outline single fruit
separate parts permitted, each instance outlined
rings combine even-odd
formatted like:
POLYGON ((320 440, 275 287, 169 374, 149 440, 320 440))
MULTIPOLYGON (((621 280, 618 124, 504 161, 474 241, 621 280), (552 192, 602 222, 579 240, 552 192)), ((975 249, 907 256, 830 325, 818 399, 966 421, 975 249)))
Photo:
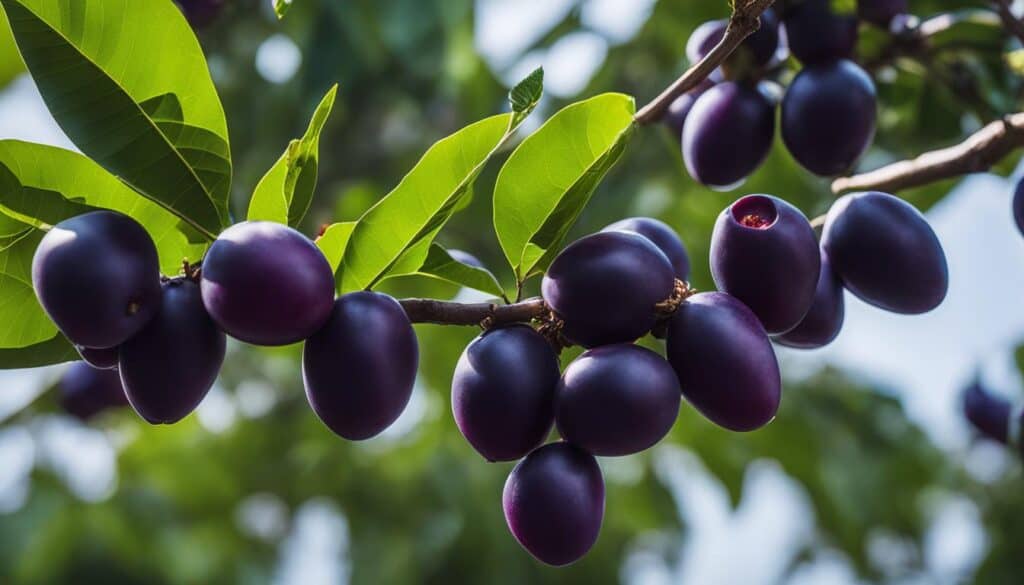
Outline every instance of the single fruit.
POLYGON ((447 251, 450 257, 458 262, 474 267, 482 269, 486 269, 485 265, 475 256, 465 251, 454 249, 448 249, 447 251))
POLYGON ((330 266, 320 250, 307 238, 295 230, 278 223, 255 221, 236 224, 223 232, 211 246, 202 264, 201 288, 203 301, 209 314, 223 331, 235 338, 253 344, 273 346, 295 343, 309 337, 323 326, 331 312, 334 296, 334 280, 330 266))
POLYGON ((813 301, 807 314, 797 327, 775 338, 776 342, 786 346, 802 349, 810 349, 819 348, 829 344, 838 336, 843 324, 845 311, 843 289, 841 280, 832 268, 826 253, 821 250, 821 269, 813 301))
POLYGON ((418 346, 414 330, 401 305, 390 296, 371 292, 354 292, 337 299, 326 325, 306 341, 303 352, 303 376, 307 397, 315 413, 332 431, 346 439, 363 440, 377 435, 393 423, 405 409, 411 396, 418 366, 418 346))
POLYGON ((596 542, 604 516, 604 484, 600 469, 594 457, 564 441, 541 446, 516 465, 508 477, 503 490, 503 509, 508 527, 519 543, 538 560, 553 566, 567 565, 581 558, 596 542))
POLYGON ((550 307, 564 322, 563 334, 572 342, 585 347, 633 341, 651 330, 657 318, 656 304, 670 298, 674 285, 673 269, 667 257, 647 238, 631 232, 611 231, 586 236, 566 247, 553 261, 542 281, 542 296, 550 307))
POLYGON ((795 57, 806 65, 832 62, 838 59, 844 59, 852 56, 858 40, 858 20, 851 6, 849 12, 838 12, 833 9, 833 0, 805 0, 790 4, 784 15, 784 23, 790 50, 795 57))
POLYGON ((545 338, 528 325, 513 325, 490 330, 480 335, 467 346, 456 367, 452 380, 451 401, 456 424, 469 443, 489 461, 509 461, 522 458, 544 441, 553 425, 553 401, 559 378, 559 362, 554 350, 545 338))
POLYGON ((667 359, 676 372, 684 395, 691 404, 712 422, 734 431, 750 431, 765 425, 774 418, 781 400, 781 379, 778 364, 769 340, 761 324, 751 310, 732 296, 722 292, 699 293, 685 300, 670 320, 667 339, 667 359))
POLYGON ((653 351, 631 344, 615 344, 587 350, 567 367, 558 386, 555 409, 558 430, 564 439, 594 455, 603 456, 622 456, 640 452, 653 446, 669 432, 677 417, 681 398, 680 387, 675 373, 667 361, 653 351))
POLYGON ((860 19, 871 23, 883 28, 888 28, 891 22, 896 16, 908 13, 908 4, 907 0, 857 0, 857 13, 860 19))
POLYGON ((760 320, 769 334, 781 334, 797 326, 807 313, 813 301, 820 271, 820 256, 817 238, 812 227, 802 212, 782 199, 765 195, 748 195, 736 201, 719 215, 713 230, 710 252, 710 268, 718 289, 735 297, 749 307, 760 320))
POLYGON ((32 265, 32 280, 39 302, 56 325, 73 344, 95 348, 107 348, 119 345, 140 330, 152 316, 159 305, 160 293, 159 261, 154 243, 142 226, 129 217, 116 212, 103 210, 86 213, 60 222, 43 237, 34 255, 32 265))
POLYGON ((1013 409, 1009 401, 1003 397, 992 394, 982 386, 979 380, 975 380, 963 393, 963 408, 965 416, 974 428, 984 436, 996 441, 1006 444, 1010 439, 1010 419, 1014 414, 1013 409))
MULTIPOLYGON (((764 67, 774 56, 780 43, 779 20, 771 8, 761 15, 759 29, 748 36, 728 58, 726 68, 732 70, 749 71, 764 67)), ((691 65, 703 59, 723 38, 727 27, 727 21, 723 19, 705 22, 692 32, 686 46, 686 54, 691 65)))
POLYGON ((74 362, 63 374, 58 384, 59 402, 66 412, 84 422, 109 409, 122 406, 127 403, 118 373, 108 369, 97 369, 84 362, 74 362))
POLYGON ((706 185, 723 188, 737 184, 759 167, 769 153, 775 132, 775 107, 773 101, 756 87, 734 82, 725 82, 708 89, 696 100, 684 124, 682 136, 682 153, 686 167, 693 178, 706 185))
POLYGON ((889 311, 906 314, 921 314, 936 308, 945 298, 948 288, 948 270, 944 252, 936 235, 920 212, 908 203, 891 195, 878 192, 849 194, 836 201, 828 212, 821 241, 834 269, 842 280, 845 287, 864 301, 889 311))
POLYGON ((683 128, 688 115, 697 99, 708 89, 716 84, 709 79, 705 79, 694 88, 677 98, 671 103, 666 111, 662 120, 672 133, 677 140, 681 140, 683 128))
POLYGON ((1014 193, 1012 205, 1013 211, 1013 216, 1017 227, 1023 236, 1024 234, 1024 178, 1017 185, 1014 193))
POLYGON ((724 19, 707 21, 698 26, 691 34, 687 41, 685 49, 685 53, 688 60, 691 65, 695 64, 703 59, 720 41, 724 35, 728 22, 724 19))
POLYGON ((688 280, 690 272, 690 261, 686 248, 677 233, 665 223, 654 218, 642 217, 633 217, 616 222, 602 229, 601 232, 614 231, 623 231, 636 233, 648 239, 664 253, 672 266, 676 278, 684 281, 688 280))
POLYGON ((837 175, 849 170, 870 145, 874 137, 876 125, 876 91, 871 78, 858 66, 850 61, 839 61, 805 67, 791 83, 782 102, 781 127, 783 140, 788 150, 801 165, 813 173, 823 176, 837 175))
POLYGON ((84 361, 95 368, 100 369, 116 369, 118 364, 119 347, 114 347, 110 348, 98 349, 85 347, 76 345, 75 348, 84 361))
POLYGON ((184 418, 194 410, 207 394, 217 378, 225 357, 226 337, 216 326, 204 308, 199 285, 184 278, 175 278, 164 283, 162 302, 158 313, 142 331, 121 346, 118 367, 129 402, 139 415, 151 424, 172 424, 184 418))

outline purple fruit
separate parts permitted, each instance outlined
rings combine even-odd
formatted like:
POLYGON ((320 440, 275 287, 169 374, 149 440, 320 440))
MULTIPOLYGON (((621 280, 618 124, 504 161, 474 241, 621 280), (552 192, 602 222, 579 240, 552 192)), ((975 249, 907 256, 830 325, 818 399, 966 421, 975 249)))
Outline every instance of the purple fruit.
POLYGON ((331 313, 334 296, 334 281, 331 267, 319 249, 307 238, 295 230, 277 223, 257 221, 239 223, 224 231, 212 245, 203 261, 201 287, 203 301, 208 312, 221 329, 233 337, 253 344, 273 346, 295 343, 309 337, 324 325, 331 313))
POLYGON ((768 337, 754 313, 737 299, 724 292, 699 293, 684 301, 669 322, 667 345, 668 360, 676 372, 684 395, 691 404, 712 422, 734 431, 750 431, 765 425, 774 418, 781 400, 781 379, 778 364, 768 337))
POLYGON ((681 139, 685 121, 697 99, 708 89, 716 84, 709 79, 705 79, 694 88, 677 98, 671 103, 666 111, 662 120, 673 134, 676 139, 681 139))
POLYGON ((516 465, 508 477, 503 490, 503 509, 508 527, 519 543, 537 559, 550 565, 559 566, 570 564, 585 555, 597 540, 604 514, 604 484, 600 469, 594 457, 564 441, 541 446, 516 465))
POLYGON ((1017 185, 1014 193, 1012 205, 1014 219, 1019 231, 1024 235, 1024 178, 1017 185))
POLYGON ((67 413, 83 421, 87 421, 105 410, 122 406, 127 403, 118 373, 112 370, 94 368, 85 362, 75 362, 63 373, 58 386, 60 404, 67 413))
MULTIPOLYGON (((771 60, 779 46, 779 20, 773 10, 769 9, 759 17, 761 21, 759 29, 748 36, 729 58, 729 67, 756 68, 763 67, 771 60)), ((691 64, 695 64, 704 58, 723 38, 727 27, 727 20, 716 20, 703 23, 691 34, 686 46, 686 55, 691 64)))
POLYGON ((303 353, 303 376, 307 397, 315 413, 335 433, 349 440, 364 440, 377 435, 393 423, 405 409, 411 396, 418 366, 418 344, 410 321, 399 303, 388 295, 370 292, 356 292, 339 297, 324 327, 306 341, 303 353))
POLYGON ((897 16, 908 13, 908 4, 907 0, 857 0, 857 11, 859 18, 883 28, 888 28, 893 19, 897 16))
POLYGON ((701 61, 720 41, 724 35, 728 22, 724 19, 710 21, 704 22, 693 31, 687 41, 685 52, 687 58, 691 65, 701 61))
POLYGON ((684 245, 676 232, 665 223, 656 219, 645 217, 633 217, 616 222, 602 229, 603 232, 612 231, 622 231, 636 233, 648 239, 664 253, 671 263, 676 278, 684 281, 688 280, 690 271, 690 260, 684 245))
POLYGON ((482 269, 486 269, 485 265, 475 256, 465 251, 454 249, 447 250, 450 257, 463 264, 482 269))
POLYGON ((798 209, 781 199, 765 195, 748 195, 738 200, 720 214, 713 230, 710 254, 710 268, 718 289, 735 297, 749 307, 760 320, 769 334, 780 334, 794 328, 805 316, 813 301, 820 271, 820 255, 816 236, 806 217, 798 209))
POLYGON ((842 60, 830 63, 805 67, 789 86, 782 103, 781 127, 783 139, 789 151, 800 164, 813 173, 823 176, 837 175, 849 170, 870 145, 874 137, 876 125, 876 94, 874 85, 869 76, 859 66, 849 61, 842 60))
POLYGON ((807 314, 797 327, 775 338, 776 342, 786 346, 802 349, 814 349, 827 345, 837 337, 842 327, 844 319, 844 299, 842 282, 832 268, 826 253, 821 251, 821 269, 813 301, 807 314))
POLYGON ((726 82, 717 85, 703 93, 693 106, 685 122, 682 135, 682 151, 685 164, 691 176, 703 184, 715 187, 729 187, 744 179, 761 165, 769 153, 775 131, 775 105, 769 98, 755 87, 733 82, 726 82))
POLYGON ((834 203, 827 216, 821 241, 834 269, 847 289, 866 302, 892 312, 907 314, 920 314, 934 309, 944 300, 948 287, 948 270, 945 256, 939 240, 920 212, 908 203, 891 195, 878 192, 848 194, 834 203))
POLYGON ((1009 440, 1009 423, 1014 411, 1009 401, 1002 397, 994 395, 986 390, 976 379, 965 391, 963 395, 963 408, 965 415, 973 427, 983 435, 993 440, 1006 444, 1009 440))
POLYGON ((162 302, 158 313, 142 331, 121 346, 118 367, 129 402, 139 415, 151 424, 172 424, 184 418, 198 406, 215 382, 225 357, 226 337, 216 326, 204 308, 199 285, 184 278, 175 278, 164 283, 162 302))
POLYGON ((193 28, 200 29, 209 25, 219 16, 225 4, 225 0, 175 0, 193 28))
POLYGON ((527 325, 514 325, 487 331, 472 341, 464 351, 456 367, 452 382, 451 403, 456 424, 469 443, 489 461, 509 461, 522 458, 544 441, 552 426, 555 389, 559 379, 559 362, 554 350, 544 337, 527 325))
POLYGON ((858 19, 852 10, 840 13, 832 9, 833 0, 804 0, 800 2, 794 2, 785 10, 784 21, 789 47, 793 55, 804 64, 819 64, 852 57, 858 38, 858 19))
POLYGON ((94 348, 107 348, 119 345, 142 328, 157 310, 160 296, 160 276, 157 252, 152 240, 142 226, 128 216, 106 210, 89 212, 60 222, 43 237, 34 255, 32 266, 33 286, 40 303, 57 326, 73 344, 94 348))
POLYGON ((681 399, 680 386, 674 371, 665 359, 650 350, 631 344, 615 344, 587 350, 567 367, 557 390, 555 407, 558 430, 564 439, 597 456, 622 456, 640 452, 653 446, 669 432, 677 416, 681 399))
POLYGON ((118 364, 119 347, 114 347, 110 348, 98 349, 79 346, 74 346, 84 361, 93 367, 99 369, 116 369, 118 364))
POLYGON ((674 286, 673 268, 665 254, 647 238, 631 232, 611 231, 589 235, 566 247, 552 263, 542 281, 542 295, 549 306, 564 322, 563 334, 573 343, 587 347, 633 341, 650 331, 656 320, 656 304, 671 297, 674 286))

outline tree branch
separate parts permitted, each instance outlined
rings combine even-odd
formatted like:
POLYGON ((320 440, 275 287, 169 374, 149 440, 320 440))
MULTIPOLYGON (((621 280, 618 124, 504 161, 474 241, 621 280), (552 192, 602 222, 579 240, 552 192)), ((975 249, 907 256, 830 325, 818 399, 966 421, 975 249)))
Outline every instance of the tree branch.
POLYGON ((832 190, 836 195, 852 191, 876 190, 893 192, 967 174, 986 171, 1014 149, 1024 146, 1024 112, 1007 116, 989 124, 957 145, 923 154, 914 159, 895 163, 867 173, 836 179, 832 184, 832 190))
POLYGON ((479 325, 499 325, 530 321, 544 315, 548 310, 547 306, 540 297, 525 300, 512 304, 503 305, 491 303, 475 303, 467 304, 429 299, 404 299, 400 301, 412 323, 425 323, 468 326, 479 325))
POLYGON ((1024 44, 1024 23, 1013 15, 1011 8, 1011 4, 1010 0, 994 0, 996 10, 1007 29, 1024 44))
POLYGON ((638 124, 647 124, 658 121, 673 101, 702 82, 733 53, 746 38, 760 28, 760 15, 773 4, 775 0, 736 0, 736 4, 722 39, 703 59, 689 68, 685 73, 653 100, 642 108, 635 114, 634 119, 638 124))

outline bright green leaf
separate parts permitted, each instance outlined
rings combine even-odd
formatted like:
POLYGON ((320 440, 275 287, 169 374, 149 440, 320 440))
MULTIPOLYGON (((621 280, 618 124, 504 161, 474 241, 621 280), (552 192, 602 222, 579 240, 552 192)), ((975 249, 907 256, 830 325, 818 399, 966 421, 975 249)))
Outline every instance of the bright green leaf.
POLYGON ((18 75, 24 71, 24 65, 19 54, 8 24, 6 16, 4 12, 0 10, 0 89, 5 86, 18 75))
POLYGON ((334 105, 337 89, 336 84, 325 96, 315 111, 305 134, 301 139, 291 141, 285 152, 258 184, 250 202, 248 213, 248 220, 264 220, 297 226, 307 211, 313 196, 317 181, 320 135, 334 105))
POLYGON ((316 240, 315 242, 328 260, 332 268, 332 271, 337 271, 343 257, 348 242, 357 222, 343 222, 330 225, 316 240))
POLYGON ((294 0, 273 0, 273 4, 275 13, 279 19, 283 19, 292 6, 294 0))
POLYGON ((168 0, 0 0, 9 18, 17 45, 50 111, 65 132, 84 153, 142 193, 166 207, 212 238, 228 221, 231 164, 224 110, 214 87, 200 46, 181 12, 168 0))
POLYGON ((28 230, 21 236, 15 238, 0 251, 0 318, 6 325, 0 328, 0 348, 22 348, 46 341, 57 335, 57 328, 43 311, 37 300, 32 287, 31 274, 31 266, 33 254, 43 235, 41 230, 28 230))
POLYGON ((1018 75, 1024 76, 1024 49, 1017 49, 1005 55, 1005 60, 1008 66, 1018 75))
POLYGON ((632 130, 635 105, 633 98, 622 94, 604 94, 568 106, 551 117, 543 126, 521 143, 506 162, 497 179, 494 196, 494 222, 500 243, 519 281, 545 268, 601 180, 618 159, 632 130))
POLYGON ((504 297, 504 291, 494 275, 489 270, 463 263, 452 257, 446 249, 438 244, 432 243, 423 263, 416 271, 403 274, 389 274, 388 277, 416 275, 434 278, 470 288, 499 297, 504 297))

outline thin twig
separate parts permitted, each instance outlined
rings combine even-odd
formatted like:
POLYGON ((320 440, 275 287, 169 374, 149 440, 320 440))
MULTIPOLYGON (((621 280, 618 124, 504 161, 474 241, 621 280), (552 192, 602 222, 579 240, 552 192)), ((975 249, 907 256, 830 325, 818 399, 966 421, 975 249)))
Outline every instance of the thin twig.
POLYGON ((514 304, 474 303, 467 304, 429 299, 404 299, 400 301, 412 323, 431 323, 436 324, 469 326, 486 324, 491 325, 498 325, 530 321, 543 315, 548 309, 542 298, 531 298, 514 304))

